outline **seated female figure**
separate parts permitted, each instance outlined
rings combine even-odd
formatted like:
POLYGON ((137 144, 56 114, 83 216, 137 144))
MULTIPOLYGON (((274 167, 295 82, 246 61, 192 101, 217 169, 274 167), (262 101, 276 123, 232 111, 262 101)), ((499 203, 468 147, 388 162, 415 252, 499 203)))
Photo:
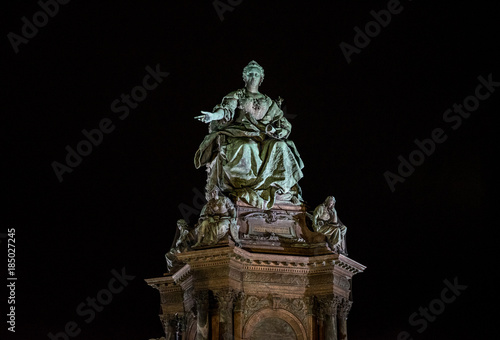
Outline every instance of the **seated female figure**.
POLYGON ((196 168, 206 165, 208 169, 207 193, 217 186, 225 194, 241 200, 250 205, 264 209, 270 209, 276 201, 286 201, 298 204, 301 200, 298 182, 303 176, 303 163, 293 142, 287 139, 291 131, 291 125, 285 117, 280 107, 281 102, 272 100, 258 91, 264 77, 264 69, 253 60, 243 69, 243 77, 245 88, 234 91, 225 96, 220 104, 215 107, 213 112, 202 111, 202 115, 195 117, 201 121, 210 123, 209 132, 200 146, 195 156, 195 164, 196 168))

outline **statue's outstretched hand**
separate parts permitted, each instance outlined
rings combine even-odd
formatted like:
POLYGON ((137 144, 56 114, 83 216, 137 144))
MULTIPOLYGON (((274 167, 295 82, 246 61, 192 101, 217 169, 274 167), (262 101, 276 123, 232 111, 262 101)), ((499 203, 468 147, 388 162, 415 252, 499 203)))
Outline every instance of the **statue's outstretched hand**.
POLYGON ((206 111, 201 111, 202 115, 196 116, 194 118, 202 122, 207 123, 212 122, 210 121, 214 120, 214 113, 206 111))

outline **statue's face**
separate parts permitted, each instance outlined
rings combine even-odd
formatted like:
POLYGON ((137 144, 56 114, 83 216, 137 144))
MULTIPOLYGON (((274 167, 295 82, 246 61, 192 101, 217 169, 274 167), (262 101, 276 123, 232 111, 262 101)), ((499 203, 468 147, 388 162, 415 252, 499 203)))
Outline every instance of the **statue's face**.
POLYGON ((261 73, 259 69, 255 67, 252 67, 247 70, 245 80, 246 84, 252 86, 259 86, 261 82, 262 77, 261 73))
POLYGON ((217 190, 213 190, 215 191, 212 191, 211 196, 213 199, 218 199, 218 194, 217 190))

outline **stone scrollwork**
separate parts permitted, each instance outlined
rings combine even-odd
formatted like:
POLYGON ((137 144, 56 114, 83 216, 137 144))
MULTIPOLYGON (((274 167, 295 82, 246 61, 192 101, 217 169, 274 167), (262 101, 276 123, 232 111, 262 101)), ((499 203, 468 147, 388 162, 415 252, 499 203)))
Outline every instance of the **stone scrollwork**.
POLYGON ((348 315, 352 306, 352 301, 350 301, 346 299, 342 299, 341 303, 339 304, 339 308, 337 309, 338 317, 347 321, 348 315))
POLYGON ((337 316, 344 300, 344 299, 335 295, 330 295, 326 296, 318 297, 317 302, 318 302, 319 312, 318 318, 323 319, 327 316, 337 316))
POLYGON ((272 305, 272 303, 268 296, 263 297, 253 296, 255 295, 250 295, 246 297, 246 299, 245 306, 243 316, 244 314, 244 319, 246 320, 252 315, 259 310, 263 308, 270 308, 272 305))
POLYGON ((230 288, 226 288, 215 292, 214 295, 216 298, 219 304, 219 308, 228 309, 233 307, 234 302, 238 296, 237 292, 230 288))

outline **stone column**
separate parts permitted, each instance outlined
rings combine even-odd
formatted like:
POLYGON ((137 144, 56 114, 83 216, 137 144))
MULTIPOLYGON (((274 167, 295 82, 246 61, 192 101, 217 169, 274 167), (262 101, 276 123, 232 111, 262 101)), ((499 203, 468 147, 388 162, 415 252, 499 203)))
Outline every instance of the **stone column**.
POLYGON ((166 336, 165 337, 166 340, 174 340, 175 338, 175 331, 173 327, 173 323, 175 316, 174 314, 165 314, 160 316, 164 330, 166 336))
POLYGON ((197 327, 196 340, 208 340, 209 336, 209 317, 208 313, 209 297, 209 292, 206 290, 195 292, 194 297, 196 305, 197 311, 197 327))
POLYGON ((324 297, 319 299, 320 305, 320 310, 322 315, 323 323, 323 335, 322 339, 329 340, 338 340, 337 316, 338 300, 335 296, 324 297))
POLYGON ((182 340, 182 335, 185 330, 186 326, 186 318, 184 315, 175 313, 177 314, 168 314, 161 317, 165 332, 165 340, 182 340))
POLYGON ((175 340, 182 340, 183 338, 183 334, 185 330, 186 326, 186 317, 183 315, 176 314, 174 319, 173 322, 173 327, 175 331, 175 340))
POLYGON ((306 306, 307 328, 307 333, 308 339, 319 339, 318 329, 317 316, 318 313, 316 312, 317 302, 314 296, 309 296, 311 297, 306 297, 304 300, 306 306))
POLYGON ((352 301, 349 301, 345 299, 343 299, 339 306, 338 311, 337 309, 338 315, 339 328, 338 330, 339 336, 339 340, 346 340, 348 339, 347 334, 347 317, 352 305, 352 301))
POLYGON ((235 302, 234 305, 235 305, 234 312, 234 340, 241 340, 243 335, 243 317, 244 307, 245 295, 243 292, 239 292, 236 296, 235 302))
POLYGON ((233 311, 234 301, 236 297, 236 293, 230 288, 226 288, 215 293, 219 306, 219 339, 224 340, 233 340, 233 311))
POLYGON ((319 312, 317 316, 318 328, 317 332, 318 334, 318 338, 316 339, 324 339, 325 337, 325 315, 321 312, 319 312))

